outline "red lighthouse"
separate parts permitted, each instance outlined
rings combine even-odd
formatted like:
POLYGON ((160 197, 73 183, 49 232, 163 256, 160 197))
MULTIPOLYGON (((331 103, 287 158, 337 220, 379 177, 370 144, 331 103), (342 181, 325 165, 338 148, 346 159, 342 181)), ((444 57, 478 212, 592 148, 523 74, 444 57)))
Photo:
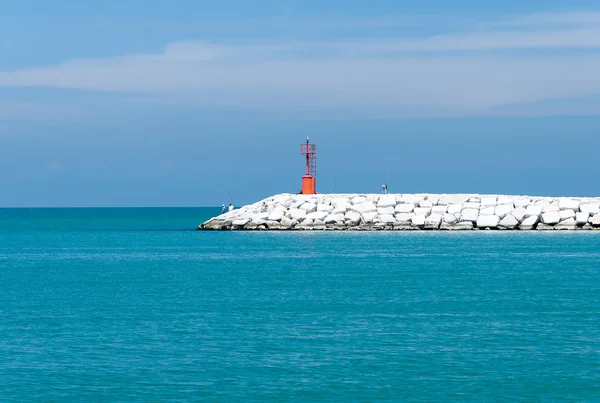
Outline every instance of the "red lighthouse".
POLYGON ((309 143, 309 139, 307 136, 306 143, 301 145, 301 154, 305 155, 306 161, 306 170, 305 174, 302 178, 302 194, 316 194, 316 145, 309 143))

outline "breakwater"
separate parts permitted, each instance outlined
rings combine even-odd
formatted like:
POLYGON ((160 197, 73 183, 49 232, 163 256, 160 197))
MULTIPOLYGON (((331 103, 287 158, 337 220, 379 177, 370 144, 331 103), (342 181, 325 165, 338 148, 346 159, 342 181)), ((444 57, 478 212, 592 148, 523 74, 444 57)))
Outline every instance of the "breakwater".
POLYGON ((576 197, 545 197, 467 194, 327 194, 311 195, 279 194, 210 219, 199 226, 198 230, 479 230, 600 230, 600 198, 576 197))

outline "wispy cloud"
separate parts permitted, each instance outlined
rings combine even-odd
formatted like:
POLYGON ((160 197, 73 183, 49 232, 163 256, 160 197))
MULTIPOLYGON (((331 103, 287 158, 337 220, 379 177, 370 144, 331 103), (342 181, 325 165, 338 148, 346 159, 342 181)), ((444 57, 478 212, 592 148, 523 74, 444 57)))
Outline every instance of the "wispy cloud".
POLYGON ((48 87, 110 92, 161 95, 166 98, 175 96, 194 104, 251 109, 283 108, 291 110, 309 107, 315 109, 378 108, 423 114, 471 114, 483 111, 561 99, 594 97, 600 93, 600 80, 596 79, 600 66, 600 13, 594 12, 530 15, 497 22, 498 29, 481 30, 481 25, 471 31, 413 38, 397 37, 377 40, 362 38, 337 42, 283 41, 220 44, 189 41, 171 43, 155 54, 135 54, 103 59, 71 60, 57 65, 0 72, 0 86, 23 87, 48 87))

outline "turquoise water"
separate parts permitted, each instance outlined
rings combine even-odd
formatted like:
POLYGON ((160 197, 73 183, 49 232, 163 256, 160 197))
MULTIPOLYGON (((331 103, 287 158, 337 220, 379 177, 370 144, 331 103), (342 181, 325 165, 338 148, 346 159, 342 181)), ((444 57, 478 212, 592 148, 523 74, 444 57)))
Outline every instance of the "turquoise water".
POLYGON ((97 209, 29 210, 0 210, 0 401, 340 401, 600 401, 600 233, 507 233, 491 232, 447 233, 422 232, 400 233, 251 233, 197 232, 192 229, 218 209, 97 209))

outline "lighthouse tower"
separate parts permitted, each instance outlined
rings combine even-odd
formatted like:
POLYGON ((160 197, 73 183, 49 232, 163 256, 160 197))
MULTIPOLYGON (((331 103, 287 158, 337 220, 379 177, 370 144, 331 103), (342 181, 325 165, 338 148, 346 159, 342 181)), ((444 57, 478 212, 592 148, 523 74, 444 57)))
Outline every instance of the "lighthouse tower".
POLYGON ((301 194, 316 194, 316 145, 309 142, 309 138, 307 136, 306 143, 301 145, 301 154, 305 155, 306 161, 306 170, 305 174, 302 178, 302 189, 301 194))

